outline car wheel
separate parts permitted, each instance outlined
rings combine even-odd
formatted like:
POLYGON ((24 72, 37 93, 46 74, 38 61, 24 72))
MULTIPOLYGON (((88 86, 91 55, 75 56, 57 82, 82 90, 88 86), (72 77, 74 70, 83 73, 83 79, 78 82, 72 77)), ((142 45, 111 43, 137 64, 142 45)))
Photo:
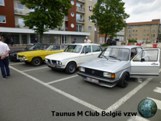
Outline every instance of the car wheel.
POLYGON ((37 57, 33 58, 31 62, 33 64, 31 65, 38 66, 42 64, 42 59, 40 57, 37 57))
POLYGON ((72 74, 73 73, 76 71, 77 66, 75 62, 69 62, 66 67, 65 69, 66 73, 72 74))
POLYGON ((118 82, 118 86, 122 88, 123 88, 127 87, 128 83, 129 76, 128 73, 124 73, 121 78, 118 82))

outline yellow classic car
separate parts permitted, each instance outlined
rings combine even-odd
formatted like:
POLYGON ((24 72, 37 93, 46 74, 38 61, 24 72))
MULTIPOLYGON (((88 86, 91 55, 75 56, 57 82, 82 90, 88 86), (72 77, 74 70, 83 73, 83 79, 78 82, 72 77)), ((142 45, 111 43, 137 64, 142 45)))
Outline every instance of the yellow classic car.
POLYGON ((25 62, 26 64, 30 63, 35 66, 38 66, 42 64, 45 59, 45 56, 52 54, 63 52, 63 50, 60 50, 60 46, 52 45, 50 45, 47 49, 43 50, 28 51, 24 52, 19 52, 17 55, 17 59, 19 59, 21 61, 25 62))

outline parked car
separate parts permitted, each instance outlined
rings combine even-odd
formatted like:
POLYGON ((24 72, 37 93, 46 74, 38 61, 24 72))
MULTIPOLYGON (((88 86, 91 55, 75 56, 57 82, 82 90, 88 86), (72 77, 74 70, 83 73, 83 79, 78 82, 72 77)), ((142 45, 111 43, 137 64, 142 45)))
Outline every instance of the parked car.
POLYGON ((45 61, 48 66, 53 69, 59 69, 64 70, 65 68, 66 73, 72 74, 73 73, 74 73, 79 65, 87 61, 92 61, 90 60, 96 59, 101 52, 101 46, 99 44, 89 43, 74 43, 76 44, 71 44, 67 46, 67 47, 63 53, 49 55, 45 57, 45 61))
POLYGON ((106 50, 102 52, 98 58, 93 61, 88 62, 81 65, 80 65, 79 69, 78 74, 79 75, 86 81, 97 84, 103 86, 109 87, 113 87, 117 85, 121 87, 126 87, 128 83, 129 78, 132 77, 140 78, 145 77, 152 77, 157 76, 159 75, 160 61, 160 49, 156 48, 144 48, 137 46, 111 46, 106 49, 106 50))
POLYGON ((26 51, 37 50, 44 50, 45 49, 50 45, 48 44, 37 43, 33 45, 28 45, 24 48, 18 48, 20 47, 14 48, 12 46, 9 56, 10 61, 16 62, 19 61, 21 61, 17 59, 17 53, 20 52, 26 51))
POLYGON ((50 45, 47 49, 43 50, 28 51, 24 52, 20 52, 17 54, 17 58, 21 61, 23 61, 27 64, 30 63, 35 66, 37 66, 41 65, 44 60, 45 60, 45 56, 52 54, 63 52, 63 50, 60 50, 60 46, 52 45, 50 45))

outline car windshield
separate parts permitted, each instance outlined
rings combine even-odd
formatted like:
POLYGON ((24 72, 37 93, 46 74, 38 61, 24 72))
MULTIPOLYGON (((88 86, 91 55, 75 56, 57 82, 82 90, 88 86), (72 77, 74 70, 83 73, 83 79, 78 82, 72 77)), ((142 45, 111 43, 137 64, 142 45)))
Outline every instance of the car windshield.
POLYGON ((60 48, 60 46, 58 45, 51 45, 45 50, 59 50, 60 48))
POLYGON ((129 59, 130 50, 126 48, 114 48, 110 47, 106 49, 100 56, 101 57, 103 57, 107 59, 113 59, 123 61, 128 61, 129 59))
POLYGON ((68 45, 64 52, 71 52, 76 53, 80 53, 80 52, 82 48, 82 46, 80 45, 68 45))

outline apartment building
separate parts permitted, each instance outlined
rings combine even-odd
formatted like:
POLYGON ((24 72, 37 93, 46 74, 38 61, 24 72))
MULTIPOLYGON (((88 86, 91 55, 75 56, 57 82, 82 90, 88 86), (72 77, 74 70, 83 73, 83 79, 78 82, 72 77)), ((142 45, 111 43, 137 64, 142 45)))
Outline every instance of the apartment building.
MULTIPOLYGON (((96 36, 95 27, 93 23, 91 22, 90 17, 92 14, 92 9, 95 4, 98 0, 71 0, 71 4, 72 6, 70 10, 68 11, 68 15, 64 17, 64 21, 61 27, 44 33, 44 43, 56 43, 58 44, 69 43, 76 39, 76 42, 83 42, 84 39, 87 35, 94 42, 96 36)), ((24 16, 28 13, 32 11, 33 10, 30 10, 25 6, 21 4, 19 0, 0 0, 0 32, 2 32, 13 39, 15 44, 27 44, 34 43, 37 37, 34 31, 25 27, 23 18, 21 17, 24 16)))
POLYGON ((160 38, 160 19, 154 19, 151 21, 139 22, 127 23, 127 26, 125 32, 125 38, 127 42, 130 39, 134 39, 138 41, 143 41, 147 43, 155 42, 156 40, 160 38))

